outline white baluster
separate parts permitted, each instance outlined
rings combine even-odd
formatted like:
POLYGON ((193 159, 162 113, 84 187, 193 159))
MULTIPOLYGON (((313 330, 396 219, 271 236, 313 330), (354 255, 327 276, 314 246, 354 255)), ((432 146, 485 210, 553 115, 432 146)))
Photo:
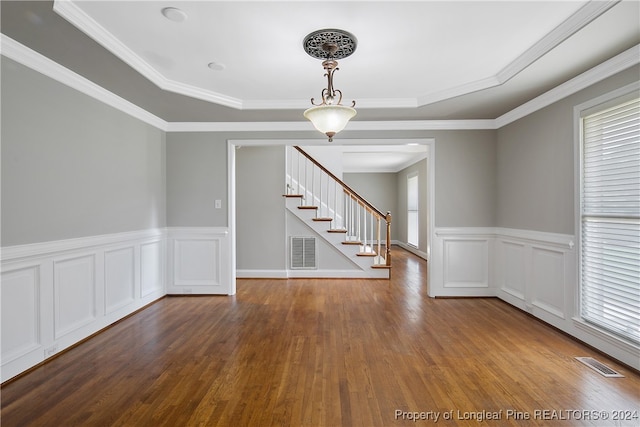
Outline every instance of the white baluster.
POLYGON ((338 181, 334 180, 333 181, 333 196, 335 201, 333 207, 333 218, 334 228, 338 228, 341 224, 338 224, 338 181))
POLYGON ((314 188, 315 182, 315 165, 311 165, 311 181, 310 192, 311 198, 310 196, 311 203, 308 203, 308 205, 315 205, 315 192, 314 188))
POLYGON ((377 226, 377 241, 378 239, 377 246, 377 263, 381 263, 381 238, 380 233, 381 223, 381 219, 382 218, 378 217, 377 226))
POLYGON ((357 241, 361 241, 361 221, 360 204, 361 203, 357 202, 357 241))
POLYGON ((288 145, 287 148, 286 152, 287 178, 286 185, 287 189, 286 194, 290 194, 290 189, 292 184, 291 167, 291 151, 288 145))
POLYGON ((363 205, 363 252, 366 252, 367 242, 367 237, 366 233, 367 225, 367 211, 365 207, 363 205))
POLYGON ((374 241, 374 221, 375 217, 374 216, 373 211, 370 211, 371 218, 370 223, 370 250, 371 252, 375 251, 373 250, 375 242, 374 241))
MULTIPOLYGON (((296 182, 298 190, 297 189, 297 194, 303 194, 301 193, 300 192, 300 153, 297 149, 296 152, 296 169, 298 172, 296 178, 296 182)), ((293 159, 291 159, 291 164, 293 170, 293 159)), ((293 175, 293 172, 290 174, 293 175)))

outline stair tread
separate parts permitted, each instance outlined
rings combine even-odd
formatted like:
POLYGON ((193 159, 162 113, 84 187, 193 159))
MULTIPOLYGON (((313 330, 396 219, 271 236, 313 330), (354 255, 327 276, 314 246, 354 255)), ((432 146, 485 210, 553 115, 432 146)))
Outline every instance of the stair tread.
POLYGON ((349 230, 345 229, 328 229, 330 230, 326 230, 330 233, 345 233, 349 230))
POLYGON ((360 252, 355 255, 360 256, 364 256, 373 257, 377 256, 377 253, 373 252, 360 252))
POLYGON ((283 194, 283 197, 288 198, 302 198, 305 196, 301 194, 283 194))
POLYGON ((342 244, 347 245, 360 245, 363 243, 360 241, 343 241, 342 244))
POLYGON ((376 264, 372 265, 372 268, 381 269, 391 269, 391 266, 390 266, 383 264, 376 264))
POLYGON ((298 206, 298 209, 307 210, 317 210, 318 208, 318 206, 298 206))
POLYGON ((311 220, 316 221, 333 221, 333 218, 325 217, 318 217, 311 220))

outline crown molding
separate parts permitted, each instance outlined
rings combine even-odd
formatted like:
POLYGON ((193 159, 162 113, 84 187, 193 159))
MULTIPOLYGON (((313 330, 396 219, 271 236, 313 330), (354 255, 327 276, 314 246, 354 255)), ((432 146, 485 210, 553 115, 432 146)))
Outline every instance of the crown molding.
POLYGON ((542 57, 604 13, 622 0, 608 0, 606 1, 590 1, 536 43, 504 68, 495 76, 501 85, 505 83, 542 57))
MULTIPOLYGON (((287 100, 245 100, 170 79, 165 76, 123 43, 75 4, 72 0, 54 0, 53 10, 59 15, 112 53, 163 90, 169 91, 213 103, 240 110, 301 109, 308 107, 308 100, 293 99, 287 100)), ((358 99, 358 108, 412 108, 432 102, 453 97, 484 88, 474 89, 479 83, 473 81, 471 89, 467 90, 466 85, 453 89, 451 93, 447 91, 439 92, 436 99, 429 98, 424 102, 415 98, 383 99, 358 99)))
POLYGON ((467 94, 499 86, 510 80, 546 54, 622 0, 609 0, 607 1, 591 1, 585 5, 519 56, 495 75, 486 78, 436 92, 423 95, 417 98, 417 105, 422 106, 467 94))
MULTIPOLYGON (((406 121, 352 121, 347 126, 346 131, 379 131, 444 130, 490 130, 495 129, 494 120, 408 120, 406 121)), ((251 132, 288 131, 312 131, 316 132, 311 123, 304 121, 294 122, 168 122, 166 132, 234 132, 247 131, 251 132)))
POLYGON ((475 81, 462 85, 423 95, 417 98, 417 106, 423 106, 438 102, 479 91, 500 85, 500 83, 496 76, 492 76, 484 79, 475 81))
POLYGON ((237 109, 242 109, 243 105, 242 100, 202 88, 168 79, 128 47, 70 0, 54 0, 53 11, 90 37, 162 89, 237 109))
MULTIPOLYGON (((86 13, 71 0, 54 0, 53 10, 59 15, 93 39, 162 89, 239 110, 294 109, 303 108, 307 104, 301 100, 282 100, 278 101, 262 100, 245 100, 189 84, 169 79, 133 51, 86 13)), ((435 92, 421 95, 414 98, 388 99, 362 99, 357 101, 360 108, 414 108, 502 85, 508 81, 622 0, 608 0, 606 1, 590 1, 519 56, 496 74, 492 76, 435 92)))
MULTIPOLYGON (((282 131, 314 131, 313 127, 309 121, 283 122, 168 122, 156 116, 94 83, 89 80, 23 45, 7 36, 0 34, 0 54, 67 86, 166 132, 234 132, 251 131, 255 132, 282 131)), ((411 120, 409 121, 354 121, 349 124, 349 130, 365 131, 370 130, 447 130, 494 129, 493 120, 411 120)))
POLYGON ((67 86, 87 95, 161 130, 166 130, 167 122, 160 118, 96 84, 82 76, 53 61, 37 52, 0 33, 0 54, 67 86))
MULTIPOLYGON (((168 122, 128 101, 8 37, 0 33, 0 54, 50 78, 68 86, 161 130, 169 132, 198 132, 281 131, 299 131, 314 130, 309 122, 168 122)), ((377 130, 483 130, 498 129, 579 91, 604 79, 640 63, 640 44, 622 53, 495 119, 475 120, 420 120, 398 121, 354 121, 348 124, 348 130, 364 131, 377 130)))
POLYGON ((495 128, 498 129, 550 105, 592 85, 640 63, 640 44, 631 48, 595 67, 556 87, 548 91, 526 103, 510 111, 495 119, 495 128))

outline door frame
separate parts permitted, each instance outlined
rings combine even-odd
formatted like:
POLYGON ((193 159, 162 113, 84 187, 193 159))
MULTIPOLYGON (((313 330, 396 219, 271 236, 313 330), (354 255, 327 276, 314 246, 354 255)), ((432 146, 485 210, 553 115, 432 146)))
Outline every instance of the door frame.
MULTIPOLYGON (((323 139, 227 139, 228 201, 228 219, 230 246, 229 263, 230 295, 234 295, 236 291, 236 253, 237 249, 236 241, 236 149, 243 146, 275 146, 279 145, 290 146, 296 145, 301 146, 317 145, 326 146, 327 142, 323 139)), ((380 139, 342 138, 339 145, 366 145, 370 146, 381 145, 405 145, 412 144, 425 145, 427 149, 427 182, 428 220, 427 263, 431 258, 431 249, 435 236, 434 226, 435 212, 435 167, 436 143, 435 138, 386 138, 380 139)), ((434 265, 428 267, 427 286, 431 281, 434 265)))

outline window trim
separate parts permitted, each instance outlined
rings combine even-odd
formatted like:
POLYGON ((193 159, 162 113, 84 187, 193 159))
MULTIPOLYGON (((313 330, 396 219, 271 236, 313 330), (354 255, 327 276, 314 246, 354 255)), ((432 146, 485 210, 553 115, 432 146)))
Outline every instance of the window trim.
POLYGON ((406 178, 407 187, 407 213, 406 217, 407 221, 407 244, 412 247, 418 248, 420 243, 420 211, 419 207, 420 203, 420 185, 419 174, 416 170, 415 172, 409 173, 406 178), (409 212, 417 212, 416 233, 416 243, 410 243, 409 232, 409 212), (409 180, 415 179, 416 187, 416 210, 409 210, 409 180))
POLYGON ((582 194, 583 186, 582 177, 584 172, 582 163, 583 151, 583 118, 593 113, 637 97, 640 90, 640 82, 634 82, 575 106, 573 115, 574 135, 574 234, 577 244, 577 248, 575 261, 576 267, 576 285, 574 295, 574 312, 572 317, 575 327, 587 331, 596 336, 605 337, 610 344, 617 343, 619 347, 628 349, 632 348, 637 352, 640 348, 636 343, 621 336, 617 335, 582 318, 582 237, 582 194))

